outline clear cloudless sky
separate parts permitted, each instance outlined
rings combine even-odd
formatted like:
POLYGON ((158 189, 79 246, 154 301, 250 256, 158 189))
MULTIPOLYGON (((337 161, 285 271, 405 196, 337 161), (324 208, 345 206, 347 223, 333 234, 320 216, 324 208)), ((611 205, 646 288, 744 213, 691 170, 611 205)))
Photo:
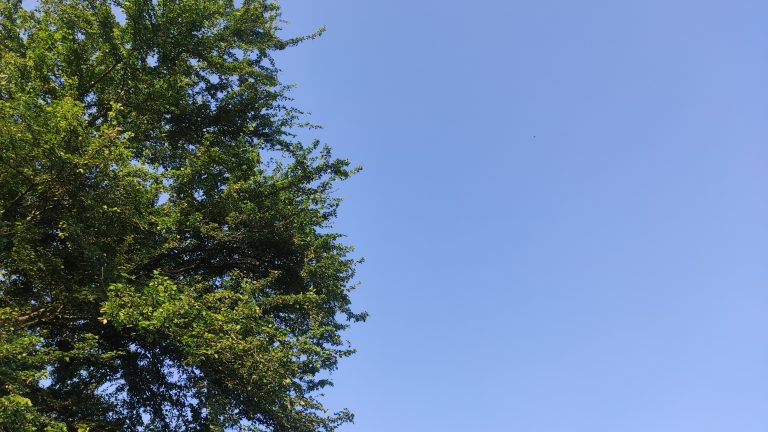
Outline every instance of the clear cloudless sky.
POLYGON ((326 128, 309 132, 366 169, 338 189, 345 199, 337 226, 367 261, 358 271, 361 286, 354 296, 357 306, 372 313, 369 321, 346 333, 360 352, 341 364, 326 400, 333 407, 350 407, 358 417, 344 432, 488 431, 559 432, 768 432, 768 20, 768 3, 763 0, 641 1, 493 0, 463 1, 283 0, 286 34, 308 33, 326 24, 325 36, 279 55, 285 81, 297 83, 295 102, 326 128))

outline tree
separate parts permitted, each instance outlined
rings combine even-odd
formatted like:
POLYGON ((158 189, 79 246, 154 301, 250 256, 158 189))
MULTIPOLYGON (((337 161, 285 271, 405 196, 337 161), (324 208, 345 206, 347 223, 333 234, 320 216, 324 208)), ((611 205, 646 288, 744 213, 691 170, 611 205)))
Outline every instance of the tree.
POLYGON ((289 106, 288 87, 280 83, 272 54, 320 34, 290 39, 280 37, 280 7, 272 0, 42 0, 34 11, 23 9, 20 0, 0 2, 0 431, 331 431, 352 418, 347 411, 330 415, 318 399, 339 359, 353 352, 339 334, 351 323, 366 318, 349 307, 355 263, 331 226, 339 201, 332 188, 354 171, 346 160, 334 158, 327 147, 302 143, 292 131, 303 125, 303 113, 289 106))

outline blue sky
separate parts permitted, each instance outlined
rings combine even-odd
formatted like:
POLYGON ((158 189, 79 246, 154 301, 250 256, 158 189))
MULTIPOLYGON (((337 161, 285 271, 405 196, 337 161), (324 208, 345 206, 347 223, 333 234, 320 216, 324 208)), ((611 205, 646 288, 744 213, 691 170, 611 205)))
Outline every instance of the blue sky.
POLYGON ((283 0, 288 33, 312 33, 320 24, 329 27, 325 36, 279 55, 285 81, 298 83, 295 102, 326 128, 311 133, 366 169, 338 190, 345 199, 337 226, 368 260, 360 269, 356 304, 371 313, 370 320, 347 333, 360 353, 342 363, 326 400, 333 407, 350 407, 358 418, 343 431, 708 432, 763 432, 768 430, 768 28, 768 3, 759 0, 701 1, 437 1, 283 0))

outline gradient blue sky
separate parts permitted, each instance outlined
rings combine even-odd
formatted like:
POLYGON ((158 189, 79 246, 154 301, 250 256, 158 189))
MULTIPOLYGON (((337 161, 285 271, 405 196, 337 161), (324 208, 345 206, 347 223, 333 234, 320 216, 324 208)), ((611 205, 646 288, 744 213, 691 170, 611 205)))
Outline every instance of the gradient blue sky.
POLYGON ((342 363, 326 400, 334 407, 349 406, 358 417, 344 432, 498 431, 545 432, 767 432, 768 426, 768 3, 762 0, 644 1, 439 1, 283 0, 288 34, 307 33, 324 24, 329 28, 323 37, 279 56, 286 81, 299 83, 294 97, 325 129, 311 133, 366 169, 338 191, 346 198, 337 226, 368 260, 360 269, 356 305, 371 312, 370 321, 347 332, 360 353, 342 363))

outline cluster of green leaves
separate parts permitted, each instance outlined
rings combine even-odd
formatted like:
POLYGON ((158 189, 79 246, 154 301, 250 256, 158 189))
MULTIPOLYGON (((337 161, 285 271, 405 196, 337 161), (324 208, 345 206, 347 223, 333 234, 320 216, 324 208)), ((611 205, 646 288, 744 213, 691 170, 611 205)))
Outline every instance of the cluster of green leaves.
POLYGON ((333 194, 334 183, 354 173, 347 161, 334 158, 326 147, 298 142, 290 131, 301 125, 301 112, 291 108, 271 54, 317 35, 291 39, 279 37, 280 7, 271 0, 82 0, 43 0, 35 10, 24 10, 20 0, 0 2, 0 430, 27 431, 225 431, 331 431, 352 418, 346 411, 330 415, 317 399, 339 359, 353 353, 339 333, 366 316, 349 308, 355 262, 331 227, 339 201, 333 194))

